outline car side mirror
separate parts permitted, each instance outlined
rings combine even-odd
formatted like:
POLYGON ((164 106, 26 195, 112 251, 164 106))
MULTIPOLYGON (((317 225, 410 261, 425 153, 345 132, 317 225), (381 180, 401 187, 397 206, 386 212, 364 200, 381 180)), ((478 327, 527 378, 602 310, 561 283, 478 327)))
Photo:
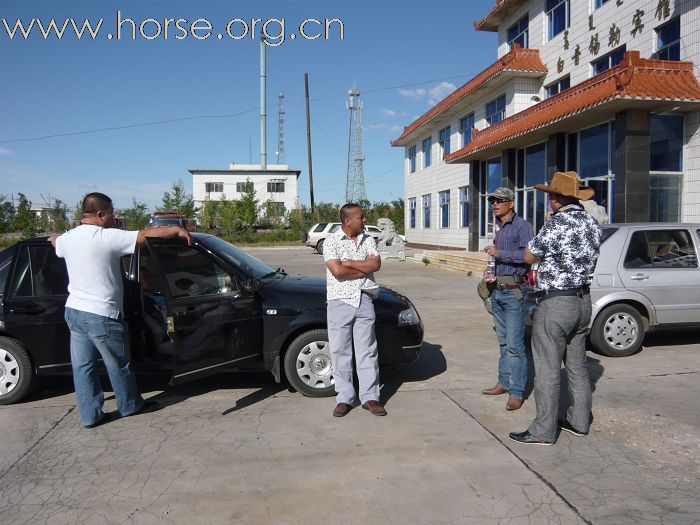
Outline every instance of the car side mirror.
POLYGON ((256 292, 261 288, 261 283, 259 279, 255 278, 249 278, 242 281, 242 288, 245 293, 251 294, 256 292))

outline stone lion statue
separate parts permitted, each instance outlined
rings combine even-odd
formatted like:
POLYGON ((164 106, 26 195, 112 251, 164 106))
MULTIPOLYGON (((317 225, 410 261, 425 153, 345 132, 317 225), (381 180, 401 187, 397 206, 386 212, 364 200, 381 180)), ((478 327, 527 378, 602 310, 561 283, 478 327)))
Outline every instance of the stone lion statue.
POLYGON ((397 234, 394 222, 387 218, 380 218, 377 223, 377 227, 381 230, 378 240, 378 249, 382 257, 385 258, 395 257, 405 261, 405 241, 397 234))

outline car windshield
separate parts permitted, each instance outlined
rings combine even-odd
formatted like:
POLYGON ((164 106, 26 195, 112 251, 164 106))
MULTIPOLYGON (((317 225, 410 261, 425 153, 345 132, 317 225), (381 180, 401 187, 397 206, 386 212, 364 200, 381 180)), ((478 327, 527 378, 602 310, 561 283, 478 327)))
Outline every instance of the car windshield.
POLYGON ((272 277, 277 273, 275 269, 271 267, 262 261, 246 253, 242 250, 217 237, 207 237, 203 242, 203 244, 215 251, 219 256, 229 261, 248 275, 261 279, 272 277))
POLYGON ((169 226, 173 225, 178 226, 180 225, 179 219, 173 218, 156 218, 152 219, 152 224, 158 226, 169 226))

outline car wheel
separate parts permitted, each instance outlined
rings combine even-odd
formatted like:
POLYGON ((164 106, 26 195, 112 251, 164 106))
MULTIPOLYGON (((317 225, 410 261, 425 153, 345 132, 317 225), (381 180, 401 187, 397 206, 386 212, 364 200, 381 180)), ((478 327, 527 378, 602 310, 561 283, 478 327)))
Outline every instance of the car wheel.
POLYGON ((323 251, 324 239, 320 239, 322 240, 319 240, 316 246, 316 250, 319 254, 323 255, 323 251))
POLYGON ((17 340, 2 336, 0 339, 0 405, 6 405, 16 403, 26 397, 30 392, 35 382, 35 375, 28 355, 25 349, 17 340))
POLYGON ((334 381, 332 375, 331 358, 328 340, 328 334, 326 329, 315 329, 298 336, 289 346, 284 357, 284 364, 285 374, 292 387, 306 396, 313 397, 325 397, 335 395, 334 381))
POLYGON ((640 350, 645 336, 645 327, 643 317, 636 308, 626 304, 615 304, 604 309, 596 318, 592 326, 590 337, 593 347, 601 354, 612 357, 622 357, 632 355, 640 350))

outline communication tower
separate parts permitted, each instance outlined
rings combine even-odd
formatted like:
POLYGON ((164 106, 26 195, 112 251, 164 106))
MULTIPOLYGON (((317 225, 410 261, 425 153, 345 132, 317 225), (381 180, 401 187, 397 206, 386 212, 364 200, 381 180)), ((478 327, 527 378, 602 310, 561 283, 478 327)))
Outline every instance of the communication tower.
POLYGON ((350 115, 349 125, 348 156, 346 180, 346 203, 355 203, 367 199, 364 180, 363 167, 364 156, 363 154, 361 117, 362 103, 359 99, 360 94, 354 83, 352 88, 349 92, 349 98, 347 105, 350 115))

